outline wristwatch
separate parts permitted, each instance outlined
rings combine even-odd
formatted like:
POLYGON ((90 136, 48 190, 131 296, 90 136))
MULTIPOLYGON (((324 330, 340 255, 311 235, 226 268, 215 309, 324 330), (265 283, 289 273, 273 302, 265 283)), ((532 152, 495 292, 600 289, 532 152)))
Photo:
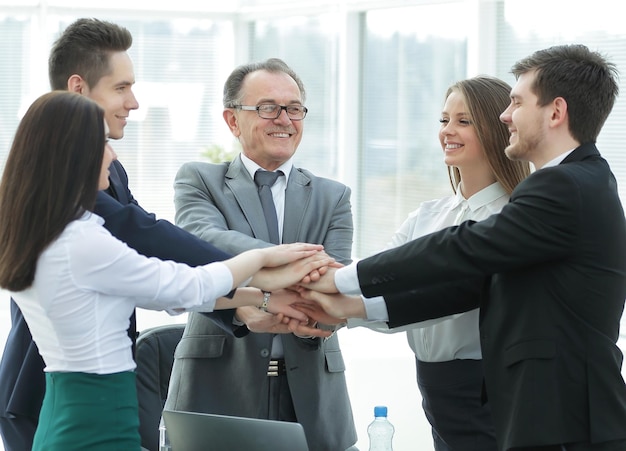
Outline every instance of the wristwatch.
POLYGON ((265 312, 268 312, 268 308, 271 292, 263 291, 263 300, 261 306, 259 306, 259 309, 265 312))

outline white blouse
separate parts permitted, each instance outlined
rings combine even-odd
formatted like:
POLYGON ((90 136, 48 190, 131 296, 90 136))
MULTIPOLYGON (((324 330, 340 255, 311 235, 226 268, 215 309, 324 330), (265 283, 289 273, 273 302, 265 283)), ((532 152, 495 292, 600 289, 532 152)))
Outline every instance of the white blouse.
MULTIPOLYGON (((387 328, 386 321, 388 317, 383 297, 365 299, 365 305, 370 322, 354 320, 348 322, 349 327, 364 326, 382 332, 395 332, 406 331, 409 344, 418 359, 427 362, 442 362, 457 359, 481 359, 478 321, 479 309, 454 315, 392 329, 387 328)), ((496 182, 473 195, 466 200, 459 191, 453 196, 422 203, 418 209, 411 213, 394 235, 388 244, 387 249, 397 247, 412 240, 450 226, 457 225, 466 220, 480 221, 501 210, 509 202, 509 196, 501 185, 496 182)))
POLYGON ((114 237, 103 227, 104 219, 92 213, 86 213, 83 217, 68 224, 60 236, 45 249, 38 259, 34 283, 26 290, 10 293, 22 312, 46 365, 46 372, 82 372, 104 374, 133 370, 135 366, 132 356, 130 339, 127 334, 129 319, 135 307, 156 310, 167 310, 171 315, 187 311, 213 311, 216 298, 226 295, 232 288, 232 274, 224 264, 218 263, 192 268, 186 265, 142 256, 114 237))

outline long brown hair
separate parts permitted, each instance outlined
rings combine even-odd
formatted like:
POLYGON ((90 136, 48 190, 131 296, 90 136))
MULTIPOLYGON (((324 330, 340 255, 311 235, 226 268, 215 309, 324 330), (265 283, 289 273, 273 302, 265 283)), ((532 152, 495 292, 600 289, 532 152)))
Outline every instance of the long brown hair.
MULTIPOLYGON (((457 82, 448 89, 445 98, 449 96, 451 92, 459 92, 463 98, 468 112, 473 122, 478 139, 483 149, 489 165, 497 180, 510 195, 516 185, 530 174, 530 167, 528 162, 512 161, 507 158, 504 152, 509 143, 509 132, 506 125, 499 120, 499 115, 509 106, 511 87, 505 82, 497 78, 483 75, 457 82)), ((460 171, 455 167, 449 165, 448 169, 451 183, 455 192, 461 180, 460 171)))
POLYGON ((37 261, 42 251, 61 234, 68 223, 82 215, 87 210, 92 210, 96 199, 105 145, 104 112, 96 103, 81 95, 68 92, 54 91, 40 97, 32 104, 19 124, 5 167, 0 186, 0 287, 13 291, 19 291, 30 287, 34 279, 37 261))

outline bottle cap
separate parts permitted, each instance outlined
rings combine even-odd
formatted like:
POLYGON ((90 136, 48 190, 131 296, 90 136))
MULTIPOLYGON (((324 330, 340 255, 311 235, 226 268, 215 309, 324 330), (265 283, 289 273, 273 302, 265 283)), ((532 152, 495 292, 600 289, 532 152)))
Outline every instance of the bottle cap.
POLYGON ((374 416, 377 417, 387 417, 388 410, 386 406, 375 406, 374 411, 374 416))

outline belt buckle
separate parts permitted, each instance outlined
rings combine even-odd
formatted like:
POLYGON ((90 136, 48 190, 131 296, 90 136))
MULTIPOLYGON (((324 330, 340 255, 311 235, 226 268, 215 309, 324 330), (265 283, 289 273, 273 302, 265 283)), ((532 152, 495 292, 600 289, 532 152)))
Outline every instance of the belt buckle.
POLYGON ((285 374, 284 360, 280 359, 271 359, 269 362, 267 374, 268 377, 277 377, 282 374, 285 374))

